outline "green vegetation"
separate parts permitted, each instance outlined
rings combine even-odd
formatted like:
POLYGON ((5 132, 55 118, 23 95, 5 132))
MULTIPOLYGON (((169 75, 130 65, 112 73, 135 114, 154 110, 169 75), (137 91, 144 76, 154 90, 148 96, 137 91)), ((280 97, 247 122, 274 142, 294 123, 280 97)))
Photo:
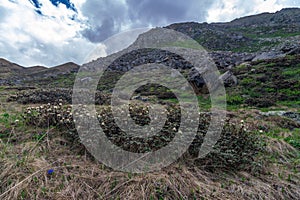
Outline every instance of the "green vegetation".
POLYGON ((245 99, 239 95, 228 95, 227 100, 228 105, 240 105, 244 103, 245 99))
POLYGON ((297 78, 299 81, 300 75, 300 64, 297 65, 293 67, 294 66, 284 69, 283 74, 284 75, 287 77, 297 78))
POLYGON ((291 135, 285 138, 284 139, 284 140, 295 148, 299 150, 300 152, 300 129, 295 129, 290 133, 291 135))
POLYGON ((171 43, 169 43, 161 45, 161 47, 178 47, 192 49, 203 50, 205 49, 194 40, 185 40, 183 41, 178 41, 171 43))
POLYGON ((205 96, 207 97, 200 95, 198 97, 198 102, 200 110, 205 111, 207 111, 211 109, 211 101, 209 96, 205 96))
POLYGON ((236 105, 237 106, 245 105, 253 107, 266 108, 276 105, 299 109, 300 93, 300 78, 299 80, 300 72, 300 56, 288 56, 287 57, 274 60, 253 62, 251 65, 241 65, 234 69, 234 74, 238 75, 239 83, 238 87, 227 88, 228 100, 228 105, 232 106, 236 105))
POLYGON ((277 104, 280 106, 285 106, 290 108, 294 108, 297 109, 297 112, 300 112, 300 100, 295 100, 297 101, 277 101, 277 104))
POLYGON ((12 124, 15 125, 19 126, 24 125, 23 123, 24 121, 21 115, 22 114, 10 114, 6 112, 2 114, 0 114, 0 124, 4 125, 6 128, 10 128, 12 124))
POLYGON ((77 74, 71 73, 73 74, 65 75, 60 75, 55 78, 55 80, 53 80, 49 83, 51 83, 51 87, 67 88, 71 88, 73 87, 76 75, 77 74))
POLYGON ((250 44, 241 45, 232 49, 233 52, 250 52, 248 53, 254 52, 258 52, 258 51, 263 49, 264 48, 270 48, 274 47, 279 44, 280 44, 280 42, 268 41, 256 40, 258 41, 254 41, 250 44))
MULTIPOLYGON (((46 97, 51 96, 51 102, 38 102, 35 106, 31 100, 21 102, 29 104, 30 109, 16 102, 5 102, 9 94, 16 94, 16 89, 0 87, 1 98, 0 111, 0 170, 0 199, 80 199, 84 197, 91 199, 141 199, 149 197, 149 199, 244 199, 299 199, 300 195, 299 189, 300 179, 299 171, 300 159, 300 126, 296 121, 280 116, 264 116, 258 111, 283 110, 300 113, 300 68, 300 56, 296 55, 273 60, 253 62, 232 68, 239 81, 237 86, 226 88, 228 111, 220 137, 213 149, 203 158, 197 159, 198 153, 207 133, 212 114, 208 112, 211 107, 211 101, 208 94, 197 95, 200 111, 199 129, 187 152, 174 163, 158 172, 140 174, 116 172, 97 161, 80 142, 73 119, 71 104, 56 99, 65 95, 56 89, 54 93, 36 91, 46 97)), ((137 124, 144 125, 149 123, 149 103, 160 103, 167 108, 168 119, 161 134, 153 137, 131 138, 112 124, 111 109, 107 104, 96 105, 98 121, 110 141, 125 150, 133 152, 157 150, 172 140, 180 124, 180 113, 179 102, 168 88, 152 84, 138 89, 134 95, 150 98, 144 101, 135 100, 130 106, 130 116, 137 124)), ((42 80, 40 86, 57 87, 72 87, 76 74, 70 74, 42 80)), ((105 72, 104 77, 99 81, 98 90, 109 93, 123 73, 105 72)), ((242 48, 252 51, 270 45, 259 40, 265 36, 253 31, 246 36, 253 39, 253 46, 228 46, 223 48, 242 48)), ((193 43, 180 43, 171 44, 178 47, 193 48, 193 43)), ((284 34, 277 31, 270 36, 290 37, 292 33, 284 34)), ((82 112, 83 117, 89 119, 89 113, 82 112)), ((81 72, 80 77, 90 76, 81 72)), ((183 94, 183 98, 187 99, 188 94, 183 94)), ((37 100, 43 97, 36 95, 37 100)), ((213 35, 210 40, 218 37, 213 35)), ((32 97, 30 91, 25 91, 32 97)))
POLYGON ((281 26, 277 27, 269 26, 257 26, 253 27, 249 26, 251 27, 231 28, 224 30, 217 31, 210 29, 206 29, 199 35, 194 39, 199 43, 204 46, 208 50, 218 50, 238 52, 256 52, 260 51, 264 49, 270 49, 282 43, 277 38, 288 38, 300 35, 299 27, 289 27, 281 26), (239 41, 235 38, 238 34, 239 37, 244 37, 243 41, 239 41))
POLYGON ((236 28, 230 29, 230 31, 235 32, 239 32, 244 35, 244 36, 252 39, 267 38, 273 38, 277 37, 286 38, 300 35, 300 30, 294 29, 290 29, 290 30, 287 28, 282 26, 278 27, 264 26, 266 27, 256 27, 236 28))

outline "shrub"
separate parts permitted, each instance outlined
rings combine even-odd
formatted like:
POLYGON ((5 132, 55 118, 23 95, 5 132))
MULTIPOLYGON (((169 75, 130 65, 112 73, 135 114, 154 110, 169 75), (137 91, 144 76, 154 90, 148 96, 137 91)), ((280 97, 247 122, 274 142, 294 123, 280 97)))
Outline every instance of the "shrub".
MULTIPOLYGON (((241 169, 246 170, 250 170, 256 164, 256 158, 259 153, 264 151, 265 147, 265 142, 260 136, 255 133, 248 131, 243 124, 241 125, 236 125, 229 123, 227 123, 224 128, 218 141, 211 152, 204 158, 196 160, 197 165, 201 166, 208 170, 223 169, 234 170, 241 169)), ((195 156, 199 150, 199 145, 192 148, 190 148, 190 153, 195 156)), ((202 138, 198 136, 198 140, 202 140, 202 138)))
POLYGON ((74 128, 72 112, 72 107, 70 106, 63 106, 62 101, 61 99, 60 102, 56 103, 43 105, 35 107, 28 107, 24 113, 22 117, 24 118, 26 124, 29 125, 36 126, 44 128, 48 127, 53 126, 64 128, 72 129, 74 128))
POLYGON ((239 105, 244 103, 244 98, 239 95, 230 95, 232 96, 228 96, 227 99, 227 103, 230 105, 239 105))

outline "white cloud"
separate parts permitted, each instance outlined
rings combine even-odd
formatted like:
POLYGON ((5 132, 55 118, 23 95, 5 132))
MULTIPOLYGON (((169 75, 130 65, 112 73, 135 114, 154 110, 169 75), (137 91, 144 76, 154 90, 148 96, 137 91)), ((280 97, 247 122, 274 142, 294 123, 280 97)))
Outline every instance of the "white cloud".
MULTIPOLYGON (((208 22, 229 21, 238 17, 265 12, 274 12, 285 7, 300 7, 300 0, 247 0, 188 0, 184 1, 180 0, 113 0, 71 0, 77 10, 77 14, 73 9, 68 9, 66 5, 60 3, 57 8, 48 0, 38 0, 42 5, 39 11, 44 15, 37 14, 35 7, 27 0, 18 0, 12 1, 0 0, 0 56, 25 66, 40 65, 52 66, 71 61, 82 64, 92 50, 96 48, 98 43, 111 36, 116 33, 132 28, 167 25, 174 22, 193 21, 198 21, 203 22, 206 18, 208 22)), ((108 46, 101 44, 98 48, 100 56, 114 51, 118 48, 122 48, 122 42, 118 45, 108 46)))
POLYGON ((208 15, 207 20, 209 22, 227 22, 240 17, 266 12, 275 12, 281 10, 282 8, 300 6, 300 2, 295 0, 246 0, 248 1, 240 0, 216 0, 212 6, 208 11, 208 15))
MULTIPOLYGON (((85 27, 85 19, 80 12, 77 14, 61 3, 57 8, 48 0, 39 0, 43 5, 40 10, 42 12, 43 16, 35 12, 35 7, 28 1, 21 0, 16 3, 6 1, 1 5, 6 9, 7 13, 0 23, 0 43, 7 48, 0 50, 0 56, 21 64, 26 66, 37 65, 44 65, 51 66, 63 63, 68 61, 72 61, 81 64, 85 56, 84 53, 88 53, 95 45, 88 41, 79 34, 85 27), (77 16, 75 21, 70 18, 76 14, 77 16)), ((81 1, 73 2, 80 7, 85 1, 81 1)))
POLYGON ((146 32, 150 30, 150 28, 138 28, 136 29, 128 30, 117 34, 111 37, 99 44, 96 48, 91 51, 85 59, 84 62, 86 63, 95 60, 100 57, 104 57, 112 54, 122 50, 126 48, 132 44, 138 37, 141 34, 146 32))

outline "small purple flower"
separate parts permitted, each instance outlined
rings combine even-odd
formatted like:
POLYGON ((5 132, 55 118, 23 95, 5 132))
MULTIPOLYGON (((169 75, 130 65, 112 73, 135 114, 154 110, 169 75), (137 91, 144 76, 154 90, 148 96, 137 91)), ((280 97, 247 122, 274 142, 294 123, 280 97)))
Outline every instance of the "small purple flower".
POLYGON ((47 171, 48 175, 52 175, 54 173, 54 169, 50 169, 47 171))

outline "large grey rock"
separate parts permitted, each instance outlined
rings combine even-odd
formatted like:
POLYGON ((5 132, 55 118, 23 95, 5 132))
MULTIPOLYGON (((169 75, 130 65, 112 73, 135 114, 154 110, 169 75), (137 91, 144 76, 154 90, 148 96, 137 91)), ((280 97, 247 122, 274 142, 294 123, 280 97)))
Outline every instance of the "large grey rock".
POLYGON ((300 124, 300 113, 293 112, 283 111, 270 111, 268 112, 260 112, 260 115, 267 116, 281 116, 289 118, 296 122, 300 124))
POLYGON ((280 58, 285 57, 286 55, 280 52, 272 51, 270 52, 264 52, 256 56, 253 60, 253 61, 266 60, 280 58))

